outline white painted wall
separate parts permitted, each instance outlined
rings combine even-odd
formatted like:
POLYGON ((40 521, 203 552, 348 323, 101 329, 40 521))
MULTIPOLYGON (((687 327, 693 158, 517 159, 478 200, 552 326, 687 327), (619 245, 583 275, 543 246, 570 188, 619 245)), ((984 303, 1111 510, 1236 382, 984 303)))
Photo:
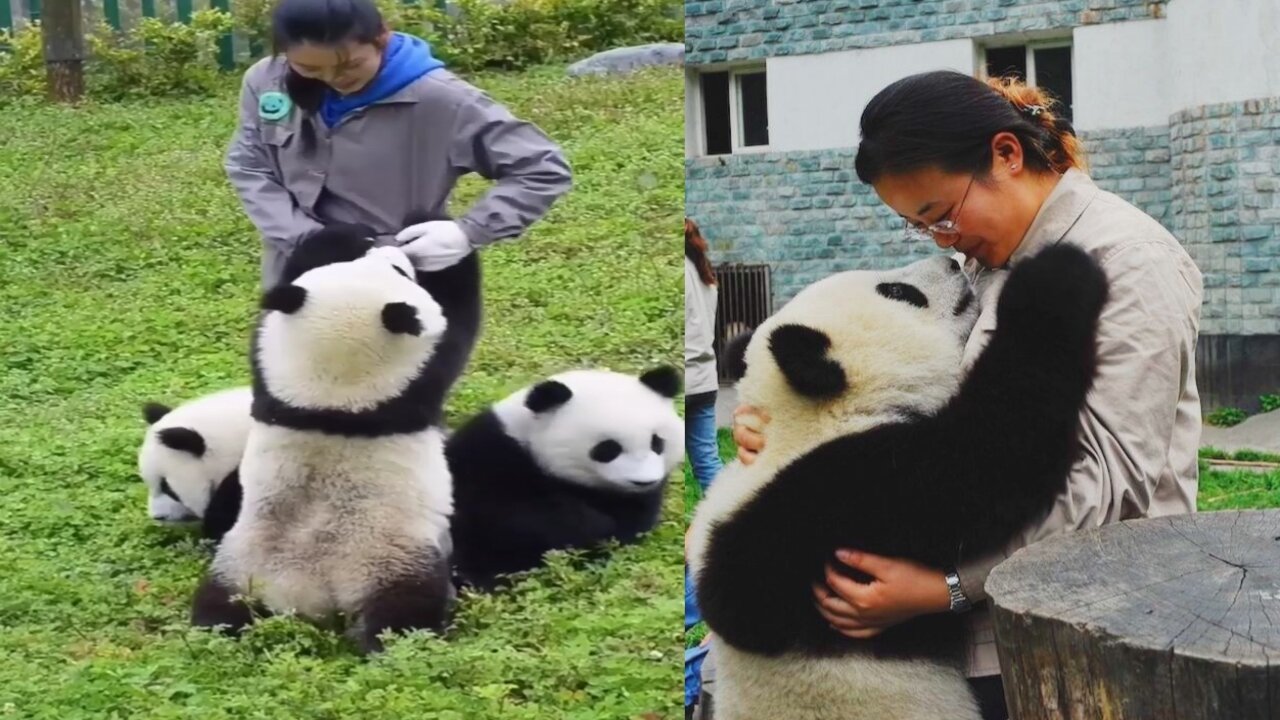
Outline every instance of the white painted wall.
POLYGON ((767 63, 767 88, 770 113, 770 151, 808 150, 856 146, 859 139, 858 123, 864 107, 876 93, 892 82, 914 73, 943 69, 972 73, 974 69, 973 42, 964 39, 930 43, 834 52, 812 55, 770 58, 767 63))
MULTIPOLYGON (((1078 27, 1074 31, 1072 56, 1074 128, 1081 131, 1167 124, 1175 102, 1172 88, 1175 80, 1169 47, 1169 20, 1158 19, 1078 27)), ((1196 0, 1176 0, 1173 5, 1196 0)))
POLYGON ((1274 0, 1177 0, 1169 3, 1167 11, 1168 39, 1167 71, 1173 78, 1173 111, 1207 104, 1237 102, 1249 99, 1280 96, 1280 4, 1274 0))

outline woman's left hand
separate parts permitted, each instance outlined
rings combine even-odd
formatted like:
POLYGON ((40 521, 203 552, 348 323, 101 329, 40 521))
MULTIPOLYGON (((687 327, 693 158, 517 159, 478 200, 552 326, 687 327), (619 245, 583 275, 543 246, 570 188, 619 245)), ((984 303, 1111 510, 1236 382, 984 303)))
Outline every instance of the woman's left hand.
POLYGON ((950 596, 943 572, 905 559, 889 558, 851 550, 840 550, 836 555, 844 564, 872 576, 872 582, 862 583, 844 575, 828 564, 825 574, 826 584, 816 583, 813 588, 820 614, 835 630, 851 638, 864 639, 874 637, 890 627, 920 615, 948 611, 950 607, 950 596))
POLYGON ((395 240, 417 269, 426 272, 432 272, 442 270, 455 264, 471 253, 473 249, 464 231, 455 221, 429 221, 406 227, 396 235, 395 240))

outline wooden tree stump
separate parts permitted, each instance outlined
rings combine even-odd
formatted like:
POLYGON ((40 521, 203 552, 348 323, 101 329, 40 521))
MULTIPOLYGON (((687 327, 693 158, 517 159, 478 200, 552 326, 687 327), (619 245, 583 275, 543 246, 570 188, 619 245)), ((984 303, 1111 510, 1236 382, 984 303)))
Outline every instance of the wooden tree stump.
POLYGON ((1012 720, 1064 719, 1106 720, 1280 720, 1280 510, 1214 512, 1132 521, 1051 538, 1022 549, 994 570, 985 585, 991 599, 1006 698, 1012 720))

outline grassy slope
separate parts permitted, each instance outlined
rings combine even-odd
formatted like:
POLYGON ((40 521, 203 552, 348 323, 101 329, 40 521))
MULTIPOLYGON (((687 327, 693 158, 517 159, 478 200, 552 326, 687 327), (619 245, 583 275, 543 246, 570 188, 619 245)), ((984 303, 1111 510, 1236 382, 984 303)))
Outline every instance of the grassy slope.
MULTIPOLYGON (((144 399, 178 400, 247 381, 246 347, 258 282, 258 241, 222 174, 221 157, 235 114, 235 81, 213 100, 71 110, 34 107, 0 113, 0 347, 0 485, 5 489, 0 548, 0 717, 307 718, 675 718, 677 711, 682 487, 673 483, 663 524, 645 545, 623 550, 605 567, 565 559, 506 594, 466 602, 449 641, 417 636, 397 642, 384 657, 362 662, 332 635, 293 620, 272 620, 239 643, 187 631, 189 596, 208 556, 187 531, 151 525, 134 465, 144 399)), ((576 190, 523 240, 485 251, 488 318, 482 343, 451 405, 454 420, 545 374, 581 364, 635 371, 659 362, 676 363, 681 329, 680 253, 675 235, 682 215, 682 76, 670 69, 629 81, 567 81, 556 68, 511 76, 484 76, 473 80, 563 143, 576 172, 576 190)), ((465 183, 455 199, 455 213, 484 190, 479 181, 465 183)))

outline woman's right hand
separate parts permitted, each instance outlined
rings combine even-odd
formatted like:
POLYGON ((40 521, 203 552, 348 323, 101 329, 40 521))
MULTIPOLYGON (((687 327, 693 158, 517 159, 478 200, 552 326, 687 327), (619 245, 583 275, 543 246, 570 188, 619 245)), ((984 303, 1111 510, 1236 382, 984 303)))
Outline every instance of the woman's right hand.
POLYGON ((763 426, 770 421, 768 414, 761 409, 748 405, 741 405, 736 408, 733 414, 734 420, 732 434, 734 440, 738 447, 738 460, 745 465, 751 465, 764 446, 763 426))

